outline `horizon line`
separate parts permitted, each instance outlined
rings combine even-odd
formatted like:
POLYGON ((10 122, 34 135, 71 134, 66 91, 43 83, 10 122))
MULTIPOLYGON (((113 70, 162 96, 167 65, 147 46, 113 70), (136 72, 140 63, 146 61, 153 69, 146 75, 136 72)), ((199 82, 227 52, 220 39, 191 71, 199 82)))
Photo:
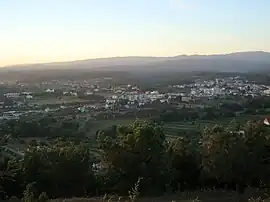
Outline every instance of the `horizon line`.
POLYGON ((21 63, 8 65, 2 66, 0 68, 6 68, 19 66, 38 65, 47 65, 52 64, 63 63, 78 62, 90 60, 106 59, 125 58, 136 58, 134 57, 141 58, 170 58, 182 56, 190 57, 191 56, 209 56, 228 55, 238 53, 261 53, 269 53, 270 55, 270 52, 262 50, 255 50, 253 51, 244 51, 226 52, 221 53, 203 54, 182 54, 170 56, 138 56, 140 55, 120 56, 102 57, 93 58, 89 58, 74 60, 57 61, 47 62, 41 62, 25 63, 21 63))

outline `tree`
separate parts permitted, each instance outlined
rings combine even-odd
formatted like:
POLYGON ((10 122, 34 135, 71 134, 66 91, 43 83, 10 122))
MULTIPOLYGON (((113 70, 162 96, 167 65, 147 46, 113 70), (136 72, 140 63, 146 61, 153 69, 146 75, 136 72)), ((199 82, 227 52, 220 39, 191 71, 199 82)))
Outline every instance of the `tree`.
POLYGON ((58 119, 50 117, 46 117, 44 118, 37 119, 31 120, 33 119, 27 120, 29 119, 11 120, 6 120, 2 125, 1 129, 1 133, 5 135, 8 134, 12 135, 14 137, 48 137, 46 136, 53 137, 74 137, 79 138, 84 137, 85 134, 83 130, 81 130, 81 126, 79 122, 79 121, 73 119, 67 118, 58 119))
POLYGON ((256 122, 249 122, 241 128, 243 129, 229 127, 225 128, 220 126, 216 126, 205 130, 201 140, 202 165, 205 173, 209 178, 215 179, 217 184, 221 184, 234 185, 241 194, 246 186, 259 186, 260 181, 264 181, 267 176, 269 176, 269 165, 264 162, 265 156, 269 156, 269 129, 264 127, 263 124, 256 122))
POLYGON ((65 145, 55 145, 50 148, 46 146, 40 147, 31 147, 26 151, 24 159, 22 161, 10 162, 9 169, 13 174, 19 184, 21 183, 23 188, 30 183, 35 182, 35 187, 38 191, 37 195, 45 191, 50 197, 62 197, 81 196, 94 190, 90 185, 94 185, 94 179, 92 171, 92 163, 89 151, 89 149, 83 145, 75 145, 70 143, 65 145))
POLYGON ((164 162, 165 142, 165 136, 162 128, 154 123, 136 121, 131 125, 117 128, 116 138, 112 138, 111 136, 105 136, 101 134, 98 138, 99 145, 102 151, 103 163, 107 165, 108 169, 107 173, 114 173, 114 175, 119 177, 118 180, 110 183, 115 185, 114 189, 121 193, 125 193, 129 190, 139 177, 144 178, 141 182, 142 190, 146 191, 150 191, 151 188, 159 189, 165 186, 164 181, 164 167, 166 167, 164 162))
POLYGON ((15 101, 10 98, 4 97, 3 102, 4 102, 4 106, 13 106, 15 102, 13 102, 15 101))
POLYGON ((195 189, 198 184, 200 175, 200 164, 199 160, 200 156, 195 146, 192 141, 186 138, 179 138, 171 140, 168 146, 168 158, 170 159, 171 167, 170 173, 172 174, 171 177, 171 186, 175 191, 178 190, 195 189))

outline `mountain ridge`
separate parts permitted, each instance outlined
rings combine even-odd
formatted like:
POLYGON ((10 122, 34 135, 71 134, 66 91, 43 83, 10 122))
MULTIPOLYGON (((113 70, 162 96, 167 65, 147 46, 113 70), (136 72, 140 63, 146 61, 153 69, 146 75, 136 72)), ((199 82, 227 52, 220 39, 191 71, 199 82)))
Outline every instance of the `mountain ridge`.
POLYGON ((246 69, 251 72, 253 65, 255 70, 258 66, 258 68, 265 69, 265 68, 270 70, 270 52, 260 51, 247 51, 243 52, 237 52, 221 54, 200 55, 196 54, 190 55, 178 55, 170 57, 141 56, 113 57, 79 60, 63 62, 40 63, 34 64, 29 64, 15 65, 7 66, 1 69, 11 70, 36 69, 96 69, 105 69, 136 70, 136 67, 138 70, 149 69, 150 68, 152 70, 166 68, 171 68, 175 70, 182 70, 186 68, 190 68, 190 70, 203 70, 208 69, 215 70, 213 69, 219 70, 234 69, 234 66, 241 66, 242 70, 246 69))
POLYGON ((270 52, 262 51, 243 51, 239 52, 234 52, 221 54, 189 54, 191 55, 185 54, 173 56, 129 56, 119 56, 99 58, 86 59, 76 60, 56 62, 35 63, 22 64, 18 64, 10 65, 3 66, 4 68, 21 66, 44 65, 55 64, 66 63, 83 62, 101 60, 105 60, 124 59, 156 59, 160 58, 164 59, 169 58, 174 58, 201 57, 205 57, 230 56, 242 54, 261 54, 268 55, 270 58, 270 52))

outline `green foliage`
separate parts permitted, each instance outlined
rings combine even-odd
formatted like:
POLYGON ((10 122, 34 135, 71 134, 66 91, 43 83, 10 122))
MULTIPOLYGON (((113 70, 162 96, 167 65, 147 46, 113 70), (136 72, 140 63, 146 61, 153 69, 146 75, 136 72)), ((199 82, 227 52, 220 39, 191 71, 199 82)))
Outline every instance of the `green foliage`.
POLYGON ((103 163, 107 165, 108 169, 107 172, 115 175, 121 178, 121 180, 115 184, 115 189, 119 191, 123 191, 126 193, 128 189, 130 189, 139 176, 143 177, 142 187, 146 189, 155 186, 162 186, 163 171, 165 166, 164 162, 165 140, 163 129, 154 123, 144 122, 135 122, 131 125, 126 127, 121 127, 117 128, 117 132, 115 138, 114 138, 103 133, 99 135, 98 140, 102 154, 103 163), (160 182, 156 182, 157 178, 160 182))
POLYGON ((17 120, 6 120, 1 126, 0 134, 5 135, 12 135, 12 137, 43 137, 41 138, 48 137, 75 137, 79 138, 80 137, 84 137, 84 133, 80 129, 80 125, 78 121, 74 119, 67 119, 65 118, 59 119, 51 117, 45 117, 45 118, 30 120, 23 119, 17 120))
POLYGON ((85 191, 90 187, 93 182, 93 175, 91 167, 92 163, 88 148, 82 145, 74 145, 60 146, 57 145, 50 147, 45 146, 41 147, 31 147, 26 151, 24 159, 22 161, 10 163, 9 169, 22 184, 27 184, 35 181, 35 186, 39 192, 45 191, 51 196, 79 196, 85 194, 85 191), (92 182, 90 181, 92 177, 92 182))
POLYGON ((171 163, 170 168, 171 187, 173 190, 177 190, 194 189, 198 185, 200 173, 200 163, 199 165, 200 155, 199 153, 196 149, 196 145, 193 144, 189 139, 185 138, 176 138, 178 139, 171 140, 169 146, 168 144, 168 149, 167 153, 169 160, 170 158, 169 162, 171 163))
POLYGON ((42 192, 39 196, 38 198, 38 202, 45 202, 49 201, 48 194, 47 196, 46 192, 42 192))
POLYGON ((129 191, 129 198, 131 202, 135 202, 138 198, 140 193, 139 190, 140 180, 141 182, 142 178, 139 178, 137 182, 136 182, 134 187, 129 191))
POLYGON ((46 192, 42 192, 37 198, 35 191, 36 193, 34 186, 35 183, 29 183, 29 185, 28 183, 24 192, 23 191, 23 196, 22 201, 25 202, 48 202, 49 200, 48 196, 47 196, 46 192))
POLYGON ((265 157, 269 155, 269 147, 270 143, 269 138, 270 130, 261 123, 254 122, 249 122, 242 128, 242 132, 237 129, 227 128, 217 126, 213 128, 205 130, 202 139, 201 151, 202 157, 202 165, 203 169, 209 177, 214 178, 218 181, 223 183, 247 186, 259 186, 260 181, 266 181, 269 175, 269 163, 265 161, 265 157))
POLYGON ((23 202, 37 202, 37 200, 36 200, 33 188, 33 184, 31 183, 32 184, 27 184, 25 191, 23 193, 23 202))
MULTIPOLYGON (((127 126, 120 126, 114 125, 106 130, 102 130, 97 133, 97 140, 96 157, 92 156, 90 143, 57 138, 53 141, 51 146, 33 145, 29 146, 22 160, 9 161, 7 167, 3 166, 1 174, 1 185, 4 194, 8 196, 15 195, 19 197, 23 196, 23 200, 28 202, 33 201, 45 202, 49 198, 100 195, 105 193, 127 195, 131 201, 135 201, 140 195, 162 194, 169 191, 180 191, 193 190, 199 188, 220 188, 235 189, 241 193, 248 186, 259 188, 270 187, 270 128, 259 122, 251 122, 241 125, 234 121, 230 122, 227 127, 217 125, 211 128, 205 128, 200 137, 196 138, 186 136, 181 138, 166 138, 162 126, 155 122, 137 121, 127 126), (92 166, 95 161, 95 167, 92 166)), ((1 138, 3 145, 6 138, 1 138)), ((68 122, 64 127, 69 128, 68 122)))

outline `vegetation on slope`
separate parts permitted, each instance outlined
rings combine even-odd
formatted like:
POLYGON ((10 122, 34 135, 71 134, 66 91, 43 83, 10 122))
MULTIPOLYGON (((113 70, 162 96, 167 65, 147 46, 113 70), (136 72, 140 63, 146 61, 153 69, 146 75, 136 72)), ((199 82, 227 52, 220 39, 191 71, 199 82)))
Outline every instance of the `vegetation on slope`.
POLYGON ((2 165, 1 180, 2 198, 13 196, 22 197, 25 189, 31 184, 33 192, 36 197, 45 192, 51 198, 94 196, 108 194, 128 195, 134 184, 140 177, 140 195, 145 196, 161 195, 181 191, 189 191, 201 189, 218 189, 235 190, 239 193, 243 193, 246 187, 254 187, 259 189, 268 188, 270 184, 270 157, 270 129, 260 122, 248 122, 242 125, 231 123, 228 127, 218 126, 205 129, 197 139, 180 138, 168 140, 161 126, 153 122, 136 122, 127 126, 117 126, 109 130, 101 131, 97 134, 97 151, 100 158, 94 157, 87 142, 60 140, 54 142, 52 146, 38 145, 29 146, 23 159, 9 161, 2 165))

